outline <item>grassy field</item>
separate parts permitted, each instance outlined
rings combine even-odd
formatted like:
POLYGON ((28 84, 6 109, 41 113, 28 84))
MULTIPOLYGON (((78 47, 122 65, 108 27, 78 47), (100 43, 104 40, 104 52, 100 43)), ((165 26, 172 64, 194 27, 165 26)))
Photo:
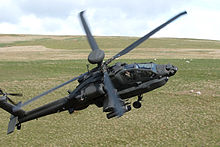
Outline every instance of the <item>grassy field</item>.
MULTIPOLYGON (((12 135, 6 135, 7 127, 10 115, 6 112, 0 109, 0 138, 1 142, 0 146, 220 146, 220 42, 218 41, 187 39, 161 38, 148 41, 135 50, 116 62, 149 62, 156 58, 155 62, 159 64, 170 63, 176 65, 179 69, 176 75, 169 80, 167 84, 159 89, 145 94, 143 100, 141 109, 134 109, 120 118, 107 120, 101 108, 91 106, 84 110, 76 112, 70 115, 66 112, 59 113, 28 122, 23 124, 21 132, 16 130, 12 135), (202 94, 197 94, 198 90, 202 94)), ((44 91, 86 71, 87 57, 90 50, 85 38, 81 36, 36 36, 14 35, 0 35, 0 87, 8 92, 19 92, 25 95, 22 97, 14 97, 13 100, 17 101, 24 101, 44 91)), ((136 38, 128 37, 96 37, 101 48, 104 48, 107 57, 113 55, 128 45, 136 38)), ((24 108, 26 110, 33 108, 65 96, 68 89, 74 89, 78 82, 70 84, 39 100, 24 108)), ((137 100, 134 97, 131 101, 137 100)))

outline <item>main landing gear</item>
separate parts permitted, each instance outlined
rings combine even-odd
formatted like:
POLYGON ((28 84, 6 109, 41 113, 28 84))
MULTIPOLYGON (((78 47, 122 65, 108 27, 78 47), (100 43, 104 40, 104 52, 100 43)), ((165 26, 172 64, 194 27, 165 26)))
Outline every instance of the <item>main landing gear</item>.
POLYGON ((141 101, 143 97, 144 96, 140 95, 138 96, 138 100, 133 103, 133 107, 137 109, 141 107, 141 102, 139 101, 141 101))

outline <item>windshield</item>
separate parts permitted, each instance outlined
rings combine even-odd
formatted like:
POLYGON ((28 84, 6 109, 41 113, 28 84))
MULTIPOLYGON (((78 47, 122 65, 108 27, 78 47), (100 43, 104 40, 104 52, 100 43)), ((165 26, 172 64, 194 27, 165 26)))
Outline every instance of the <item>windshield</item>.
POLYGON ((142 64, 137 64, 140 69, 151 69, 152 68, 152 64, 150 63, 140 63, 142 64))
POLYGON ((127 69, 131 69, 133 68, 140 69, 148 69, 154 71, 152 72, 157 72, 156 69, 156 64, 154 63, 136 63, 134 64, 128 64, 124 66, 126 70, 127 69))
POLYGON ((124 66, 126 69, 134 68, 134 64, 128 64, 124 66))
POLYGON ((153 71, 154 72, 156 72, 156 64, 152 63, 138 63, 140 64, 135 64, 137 65, 139 69, 149 69, 153 71))

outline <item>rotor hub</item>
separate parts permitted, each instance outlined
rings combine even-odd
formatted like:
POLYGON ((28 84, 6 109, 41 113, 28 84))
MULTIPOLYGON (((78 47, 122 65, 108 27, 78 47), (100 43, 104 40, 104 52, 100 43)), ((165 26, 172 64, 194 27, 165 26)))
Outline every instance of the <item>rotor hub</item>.
POLYGON ((101 49, 98 49, 94 50, 90 53, 88 57, 88 61, 92 64, 98 64, 102 62, 105 56, 104 51, 100 50, 101 49))

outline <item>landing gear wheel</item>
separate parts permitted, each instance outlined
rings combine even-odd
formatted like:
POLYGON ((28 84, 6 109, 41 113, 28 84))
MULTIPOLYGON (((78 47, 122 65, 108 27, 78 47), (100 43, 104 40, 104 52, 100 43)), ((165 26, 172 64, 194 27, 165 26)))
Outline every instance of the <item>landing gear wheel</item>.
POLYGON ((139 101, 135 101, 133 104, 133 107, 137 109, 141 107, 141 103, 139 101))
POLYGON ((17 126, 17 130, 20 130, 21 128, 21 124, 18 124, 17 126))

